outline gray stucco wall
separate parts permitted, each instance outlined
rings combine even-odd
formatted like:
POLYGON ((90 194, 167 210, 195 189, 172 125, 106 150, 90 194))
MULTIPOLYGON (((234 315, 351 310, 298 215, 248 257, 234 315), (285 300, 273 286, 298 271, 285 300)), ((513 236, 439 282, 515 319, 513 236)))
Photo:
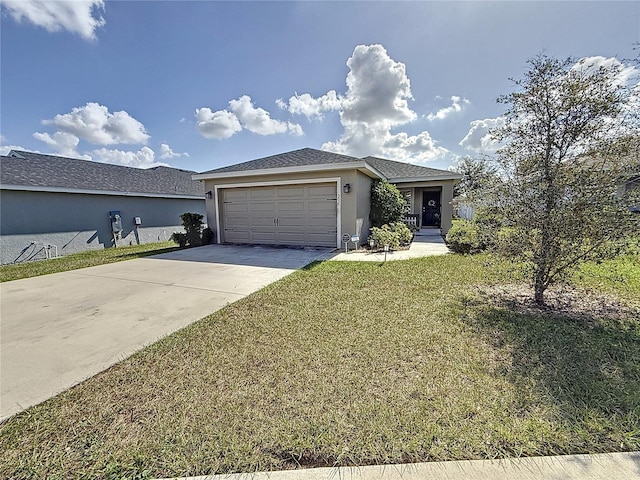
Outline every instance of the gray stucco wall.
POLYGON ((122 216, 122 239, 117 242, 120 246, 168 240, 173 232, 182 230, 180 214, 187 212, 205 214, 205 199, 173 199, 146 197, 60 193, 1 190, 0 195, 0 260, 2 264, 11 263, 17 260, 44 258, 46 253, 41 244, 57 245, 59 255, 92 249, 107 248, 113 246, 109 211, 119 210, 122 216), (142 224, 136 231, 133 219, 136 215, 141 218, 142 224))

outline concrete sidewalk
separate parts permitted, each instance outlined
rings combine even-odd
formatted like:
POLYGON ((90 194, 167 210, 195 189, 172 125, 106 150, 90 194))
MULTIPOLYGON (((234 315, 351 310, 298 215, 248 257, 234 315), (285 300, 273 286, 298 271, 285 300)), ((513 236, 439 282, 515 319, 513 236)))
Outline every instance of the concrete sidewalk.
MULTIPOLYGON (((388 252, 386 256, 386 261, 403 260, 438 255, 444 255, 450 252, 442 237, 438 235, 429 235, 419 236, 417 235, 412 242, 409 250, 403 250, 388 252)), ((360 261, 385 262, 385 252, 373 252, 362 248, 358 250, 353 250, 346 253, 344 251, 327 257, 326 260, 343 261, 360 261)))
POLYGON ((188 477, 182 480, 352 480, 584 480, 640 480, 640 452, 621 453, 543 457, 526 457, 513 459, 436 462, 375 466, 303 469, 283 471, 188 477))

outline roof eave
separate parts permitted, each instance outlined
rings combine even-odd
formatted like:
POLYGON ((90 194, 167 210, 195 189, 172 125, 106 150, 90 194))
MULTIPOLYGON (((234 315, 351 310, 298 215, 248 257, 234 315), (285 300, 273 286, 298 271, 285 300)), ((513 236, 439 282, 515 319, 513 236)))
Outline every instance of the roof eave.
POLYGON ((54 193, 85 194, 98 195, 124 196, 160 198, 181 199, 204 199, 204 191, 202 196, 198 195, 180 194, 169 194, 146 192, 133 192, 83 189, 70 189, 62 187, 49 187, 29 185, 22 185, 0 184, 0 190, 27 191, 54 193))
POLYGON ((368 172, 376 176, 384 177, 382 174, 364 161, 356 162, 334 163, 325 164, 305 165, 290 167, 283 167, 259 169, 234 171, 203 173, 192 175, 192 180, 210 180, 230 178, 269 175, 300 173, 306 173, 326 171, 345 170, 360 170, 364 173, 368 172))
POLYGON ((388 179, 389 183, 408 183, 423 182, 446 181, 451 181, 460 180, 462 177, 462 175, 456 174, 450 174, 452 175, 435 176, 427 177, 429 176, 419 177, 406 177, 390 178, 388 179))

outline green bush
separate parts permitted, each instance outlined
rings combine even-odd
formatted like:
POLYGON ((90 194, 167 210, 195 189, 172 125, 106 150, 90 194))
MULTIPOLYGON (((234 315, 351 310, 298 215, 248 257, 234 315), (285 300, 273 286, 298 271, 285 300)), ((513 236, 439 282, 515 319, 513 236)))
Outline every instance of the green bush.
POLYGON ((382 249, 385 245, 389 245, 389 249, 391 250, 399 248, 400 244, 400 234, 397 232, 392 230, 389 225, 384 225, 380 227, 373 227, 371 235, 369 237, 369 243, 372 239, 374 242, 374 249, 382 249))
POLYGON ((413 234, 407 225, 403 222, 396 222, 389 225, 390 230, 398 234, 399 240, 400 245, 405 246, 410 244, 413 238, 413 234))
POLYGON ((514 227, 502 227, 497 230, 493 250, 500 254, 508 257, 512 257, 518 255, 522 255, 524 259, 524 250, 528 241, 528 239, 522 237, 527 234, 521 230, 514 227))
POLYGON ((203 244, 203 215, 201 214, 187 212, 180 215, 185 232, 186 233, 175 232, 170 236, 171 240, 177 243, 181 247, 192 246, 198 246, 203 244))
POLYGON ((476 211, 472 221, 476 226, 478 234, 479 250, 493 250, 498 249, 498 231, 509 224, 497 207, 484 207, 476 211))
POLYGON ((481 250, 480 245, 477 225, 473 222, 464 220, 460 220, 453 223, 453 224, 446 236, 446 243, 454 252, 466 254, 473 253, 477 253, 481 250))
POLYGON ((176 243, 182 248, 186 247, 187 243, 187 234, 185 233, 175 232, 171 234, 170 240, 175 242, 176 243))
POLYGON ((408 207, 407 203, 395 185, 390 184, 385 180, 376 180, 372 183, 371 190, 371 198, 370 219, 373 227, 380 227, 384 225, 401 221, 403 217, 407 212, 408 207))
POLYGON ((382 249, 385 244, 389 246, 390 250, 398 249, 401 246, 405 246, 410 244, 413 238, 413 234, 404 222, 399 221, 389 224, 382 225, 381 227, 372 227, 372 232, 368 239, 369 242, 374 241, 374 249, 382 249))
POLYGON ((208 227, 203 230, 202 235, 202 243, 203 245, 207 245, 213 243, 215 235, 214 234, 212 230, 208 227))

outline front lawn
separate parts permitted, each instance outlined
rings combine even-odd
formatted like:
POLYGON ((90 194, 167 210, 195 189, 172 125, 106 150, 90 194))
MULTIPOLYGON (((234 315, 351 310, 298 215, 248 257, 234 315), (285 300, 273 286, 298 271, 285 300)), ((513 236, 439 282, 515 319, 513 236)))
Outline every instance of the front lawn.
POLYGON ((62 394, 0 424, 1 477, 20 478, 133 478, 181 476, 311 467, 639 450, 640 442, 640 309, 631 296, 616 300, 615 281, 602 288, 599 281, 584 279, 595 303, 601 299, 611 306, 602 314, 590 304, 576 315, 540 310, 505 301, 500 292, 523 288, 514 269, 490 256, 446 256, 385 263, 326 262, 309 266, 169 337, 62 394))

